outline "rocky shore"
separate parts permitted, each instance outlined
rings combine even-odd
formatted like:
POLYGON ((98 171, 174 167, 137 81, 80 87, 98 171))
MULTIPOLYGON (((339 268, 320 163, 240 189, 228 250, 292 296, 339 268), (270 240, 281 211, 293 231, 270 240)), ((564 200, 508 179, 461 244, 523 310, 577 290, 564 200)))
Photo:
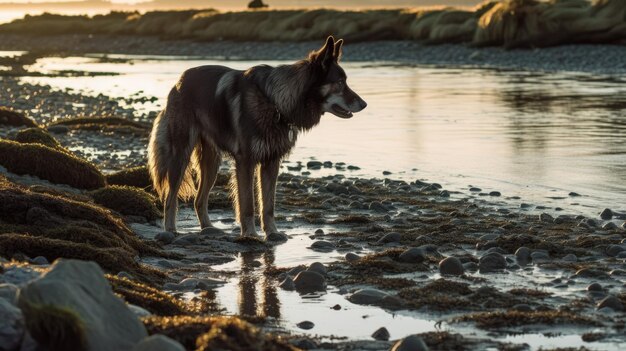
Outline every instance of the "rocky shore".
MULTIPOLYGON (((445 44, 433 46, 413 41, 375 41, 369 42, 348 43, 344 48, 344 60, 349 61, 367 61, 437 66, 442 67, 471 67, 513 70, 578 72, 611 75, 623 75, 626 71, 626 62, 622 59, 626 54, 626 45, 568 45, 550 48, 534 49, 508 50, 500 48, 483 48, 479 49, 460 44, 445 44)), ((55 55, 71 55, 91 53, 149 55, 194 56, 210 59, 243 60, 297 60, 302 58, 302 53, 319 48, 319 42, 231 42, 227 41, 199 42, 187 40, 162 40, 156 37, 134 36, 76 35, 29 36, 14 34, 0 34, 0 51, 24 51, 44 53, 55 55)))
POLYGON ((347 164, 328 160, 284 163, 277 190, 277 225, 287 233, 287 241, 264 241, 240 238, 229 198, 227 170, 221 172, 210 200, 210 214, 217 227, 200 230, 190 203, 181 206, 178 235, 161 231, 159 205, 152 191, 145 167, 145 146, 150 129, 149 116, 139 116, 121 102, 104 96, 89 97, 19 82, 16 78, 2 77, 1 101, 11 103, 0 110, 0 316, 0 345, 9 350, 63 349, 86 350, 170 350, 255 349, 278 350, 308 349, 327 350, 526 350, 539 348, 530 340, 506 340, 512 334, 576 337, 572 348, 546 347, 542 349, 619 350, 625 346, 624 328, 626 321, 626 214, 607 209, 591 217, 502 206, 508 196, 474 187, 452 192, 431 181, 351 178, 347 164), (350 312, 363 306, 414 321, 434 321, 425 327, 399 329, 390 319, 369 323, 367 316, 350 317, 350 312), (318 334, 321 324, 360 324, 371 337, 342 339, 342 335, 318 334), (290 321, 281 310, 304 304, 310 309, 290 321), (338 302, 330 306, 308 302, 312 296, 333 296, 338 302), (225 299, 237 295, 238 311, 228 310, 225 299), (316 170, 333 169, 335 174, 318 178, 316 170), (321 309, 332 314, 326 319, 314 319, 321 309), (281 255, 292 255, 289 265, 281 255))

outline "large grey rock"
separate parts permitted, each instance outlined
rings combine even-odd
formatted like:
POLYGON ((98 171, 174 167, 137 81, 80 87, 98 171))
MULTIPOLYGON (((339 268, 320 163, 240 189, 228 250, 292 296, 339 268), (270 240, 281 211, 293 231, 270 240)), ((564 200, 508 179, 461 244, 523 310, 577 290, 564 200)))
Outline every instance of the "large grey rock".
POLYGON ((7 283, 8 284, 0 284, 0 298, 3 298, 10 302, 10 303, 15 304, 17 303, 17 299, 18 287, 15 285, 7 283))
POLYGON ((324 276, 316 272, 310 271, 303 271, 298 273, 294 279, 295 289, 300 292, 315 291, 324 291, 326 287, 326 282, 324 276))
POLYGON ((148 337, 144 339, 131 350, 134 351, 186 351, 182 344, 166 336, 157 334, 148 337))
POLYGON ((496 252, 492 252, 488 254, 481 257, 479 261, 479 272, 484 273, 495 272, 503 270, 506 268, 506 260, 504 256, 496 252))
POLYGON ((464 269, 463 265, 460 260, 456 257, 451 256, 444 259, 439 262, 439 268, 440 274, 445 275, 454 275, 459 276, 464 274, 464 269))
POLYGON ((371 304, 375 304, 381 302, 388 294, 382 291, 375 289, 365 288, 367 289, 362 289, 358 290, 349 297, 348 300, 353 303, 358 304, 366 305, 371 304))
POLYGON ((429 349, 422 339, 422 338, 416 335, 410 335, 399 341, 391 348, 391 351, 428 351, 429 349))
POLYGON ((22 312, 17 306, 3 298, 0 298, 0 350, 14 350, 18 348, 25 333, 24 320, 22 312))
POLYGON ((24 312, 26 320, 36 320, 37 314, 31 307, 46 305, 73 311, 84 326, 86 340, 89 351, 130 350, 143 339, 147 336, 145 327, 121 299, 114 295, 108 282, 104 277, 104 273, 96 263, 76 260, 67 260, 59 259, 54 263, 49 271, 40 278, 31 282, 19 291, 18 304, 24 312))

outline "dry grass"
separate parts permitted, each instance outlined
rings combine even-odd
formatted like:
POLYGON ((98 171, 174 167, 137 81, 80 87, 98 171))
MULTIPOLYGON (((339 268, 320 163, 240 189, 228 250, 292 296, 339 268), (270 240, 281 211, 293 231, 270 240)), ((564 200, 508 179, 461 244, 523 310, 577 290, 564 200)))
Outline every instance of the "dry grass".
POLYGON ((504 0, 500 2, 487 1, 472 10, 465 10, 450 8, 431 8, 346 11, 327 9, 299 10, 260 10, 222 13, 214 10, 157 11, 141 14, 134 12, 112 12, 106 15, 86 16, 65 16, 46 14, 28 17, 0 26, 0 32, 39 35, 64 34, 95 34, 157 36, 169 39, 190 39, 204 41, 230 40, 237 41, 299 41, 320 40, 331 34, 342 37, 350 42, 381 40, 420 40, 430 43, 464 42, 479 45, 502 45, 507 47, 530 46, 545 46, 579 42, 608 43, 625 40, 626 34, 626 4, 621 0, 570 1, 504 0))

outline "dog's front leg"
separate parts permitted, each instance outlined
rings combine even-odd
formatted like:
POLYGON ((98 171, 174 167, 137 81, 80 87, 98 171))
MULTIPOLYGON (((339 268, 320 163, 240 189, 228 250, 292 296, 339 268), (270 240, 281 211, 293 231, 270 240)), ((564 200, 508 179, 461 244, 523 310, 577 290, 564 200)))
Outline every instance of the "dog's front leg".
POLYGON ((262 228, 266 236, 268 236, 273 233, 278 233, 278 229, 276 228, 274 216, 275 206, 275 195, 276 183, 280 166, 280 159, 264 162, 260 168, 260 199, 259 204, 261 207, 261 220, 262 228))
POLYGON ((241 226, 241 236, 257 236, 255 225, 254 216, 254 175, 255 163, 248 158, 241 157, 236 159, 236 175, 237 183, 236 206, 237 216, 239 219, 241 226))

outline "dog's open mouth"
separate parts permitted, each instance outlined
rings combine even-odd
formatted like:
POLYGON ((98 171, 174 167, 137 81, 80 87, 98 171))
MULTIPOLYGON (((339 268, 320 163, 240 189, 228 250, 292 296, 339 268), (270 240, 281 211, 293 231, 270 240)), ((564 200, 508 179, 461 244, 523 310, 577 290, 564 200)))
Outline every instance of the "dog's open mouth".
POLYGON ((336 104, 333 104, 331 108, 332 108, 332 113, 337 116, 343 118, 350 118, 354 115, 353 114, 351 111, 347 110, 336 104))

